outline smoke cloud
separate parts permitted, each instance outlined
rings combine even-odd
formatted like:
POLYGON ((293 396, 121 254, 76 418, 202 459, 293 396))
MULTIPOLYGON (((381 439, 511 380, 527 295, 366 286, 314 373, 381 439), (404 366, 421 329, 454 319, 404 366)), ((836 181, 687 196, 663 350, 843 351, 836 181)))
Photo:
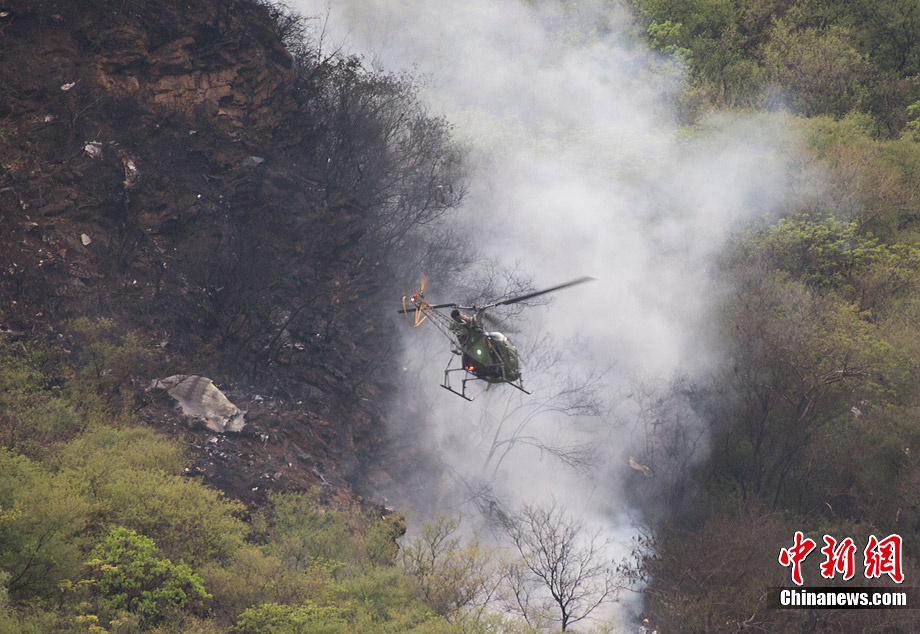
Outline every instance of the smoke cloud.
MULTIPOLYGON (((406 400, 427 399, 415 412, 394 412, 394 435, 412 432, 411 442, 428 447, 445 469, 439 477, 424 475, 425 493, 400 494, 398 486, 385 492, 393 505, 425 511, 459 509, 478 492, 505 506, 555 499, 591 524, 601 523, 625 550, 640 513, 627 505, 624 481, 642 476, 640 455, 648 438, 634 424, 640 416, 636 386, 666 384, 678 375, 699 376, 719 357, 703 324, 715 292, 707 271, 730 235, 741 223, 782 213, 801 198, 796 145, 780 115, 714 115, 691 129, 681 128, 674 104, 684 78, 680 67, 649 50, 632 30, 630 14, 616 2, 525 2, 513 0, 339 0, 333 4, 298 0, 291 5, 306 16, 316 16, 325 49, 363 56, 374 67, 391 72, 409 72, 424 80, 423 96, 434 113, 448 117, 459 139, 470 147, 472 174, 468 196, 452 222, 491 260, 529 275, 537 289, 589 274, 598 281, 561 291, 550 305, 531 307, 509 320, 522 331, 510 335, 522 353, 528 397, 507 386, 496 386, 470 404, 437 387, 448 356, 446 341, 433 329, 407 330, 406 400), (597 402, 593 410, 572 409, 565 387, 579 386, 597 402), (411 424, 423 409, 424 434, 411 424)), ((465 301, 454 281, 431 279, 428 293, 432 301, 465 301)))

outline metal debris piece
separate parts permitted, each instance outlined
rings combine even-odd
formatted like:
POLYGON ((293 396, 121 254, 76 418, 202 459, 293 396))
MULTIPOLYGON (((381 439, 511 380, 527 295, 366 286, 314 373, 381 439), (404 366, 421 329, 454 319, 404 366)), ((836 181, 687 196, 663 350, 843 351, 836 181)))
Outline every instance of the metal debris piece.
POLYGON ((85 143, 83 150, 91 158, 98 158, 102 156, 103 148, 102 143, 95 141, 85 143))
POLYGON ((265 161, 265 159, 261 157, 255 156, 248 156, 241 161, 241 165, 245 167, 256 167, 265 161))
POLYGON ((68 91, 73 88, 76 84, 78 82, 70 82, 64 84, 60 86, 60 90, 64 91, 68 91))
POLYGON ((647 477, 653 477, 653 472, 651 468, 638 462, 632 457, 630 455, 629 460, 629 466, 633 469, 641 473, 647 477))
POLYGON ((88 246, 92 241, 90 237, 86 233, 82 233, 80 237, 81 241, 81 242, 84 246, 88 246))
POLYGON ((216 387, 211 379, 195 375, 175 375, 162 379, 156 380, 150 385, 151 389, 166 389, 167 393, 177 401, 185 415, 200 420, 211 430, 218 433, 241 431, 245 425, 245 413, 236 406, 216 387))

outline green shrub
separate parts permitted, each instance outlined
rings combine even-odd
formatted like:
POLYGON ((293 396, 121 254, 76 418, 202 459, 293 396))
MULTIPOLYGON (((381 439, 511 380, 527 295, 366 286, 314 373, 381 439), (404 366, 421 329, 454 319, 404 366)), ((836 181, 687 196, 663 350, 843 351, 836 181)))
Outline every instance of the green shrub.
POLYGON ((243 543, 248 527, 236 516, 245 509, 241 503, 225 499, 221 493, 179 475, 185 462, 184 455, 175 443, 146 428, 112 429, 93 430, 63 448, 60 462, 62 472, 96 508, 96 526, 115 525, 128 527, 155 540, 168 556, 185 559, 197 567, 212 559, 226 561, 243 543))
POLYGON ((115 322, 108 319, 92 320, 82 317, 69 322, 68 329, 72 335, 74 345, 73 356, 77 371, 69 386, 75 400, 90 409, 102 407, 124 413, 132 410, 135 403, 135 393, 139 386, 137 377, 145 376, 153 359, 151 351, 144 347, 136 333, 131 332, 118 336, 115 322))
POLYGON ((0 348, 0 446, 4 446, 34 458, 40 458, 50 453, 51 449, 61 442, 71 438, 82 429, 82 421, 58 388, 47 376, 7 350, 0 348))
POLYGON ((208 590, 214 595, 214 609, 218 616, 227 621, 235 621, 246 608, 263 603, 298 604, 308 600, 323 602, 332 600, 334 593, 331 567, 317 564, 305 570, 292 570, 277 557, 265 554, 259 547, 245 543, 240 549, 233 552, 228 562, 213 561, 198 568, 208 590))
POLYGON ((315 492, 310 494, 287 492, 269 495, 270 519, 264 523, 263 530, 267 550, 295 569, 309 567, 315 560, 344 563, 360 566, 391 565, 397 552, 395 540, 401 533, 402 529, 397 518, 379 518, 357 509, 334 509, 321 507, 315 500, 315 492))
POLYGON ((90 516, 90 506, 62 477, 50 473, 38 463, 0 448, 0 508, 4 517, 0 524, 0 572, 9 574, 7 585, 12 598, 52 596, 57 593, 57 582, 78 575, 82 558, 81 547, 85 544, 84 531, 90 516))
POLYGON ((168 618, 175 612, 182 609, 200 607, 203 600, 212 598, 205 590, 200 577, 188 566, 182 562, 175 564, 167 558, 158 557, 153 540, 121 526, 111 530, 102 542, 92 552, 88 565, 92 568, 94 584, 100 595, 97 600, 101 613, 113 615, 123 611, 138 613, 145 622, 155 623, 168 618))
POLYGON ((331 606, 321 607, 308 601, 298 606, 293 606, 270 603, 248 609, 240 617, 236 625, 236 631, 240 634, 336 634, 349 631, 346 621, 337 607, 331 606))

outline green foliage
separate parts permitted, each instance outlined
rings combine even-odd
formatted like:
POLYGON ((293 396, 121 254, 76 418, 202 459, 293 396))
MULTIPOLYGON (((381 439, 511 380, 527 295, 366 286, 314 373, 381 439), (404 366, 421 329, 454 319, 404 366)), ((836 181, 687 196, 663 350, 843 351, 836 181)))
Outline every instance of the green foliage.
POLYGON ((13 599, 56 595, 58 582, 78 574, 85 539, 84 531, 89 519, 89 507, 62 476, 51 474, 47 469, 23 456, 0 449, 0 506, 3 510, 4 519, 0 524, 0 573, 8 574, 7 587, 13 599))
POLYGON ((316 492, 306 494, 290 492, 269 494, 270 518, 263 527, 267 552, 278 557, 293 569, 306 569, 316 562, 340 562, 360 566, 371 566, 391 564, 396 553, 395 539, 402 529, 395 518, 377 518, 359 510, 322 508, 315 502, 316 492))
POLYGON ((50 376, 42 371, 43 362, 37 358, 42 347, 36 345, 35 355, 28 352, 24 360, 0 345, 0 445, 39 459, 51 451, 57 444, 72 437, 82 429, 81 420, 50 376))
POLYGON ((0 634, 6 634, 14 632, 15 620, 9 608, 9 603, 7 585, 10 575, 6 572, 0 571, 0 634))
POLYGON ((152 353, 144 347, 136 333, 131 332, 119 335, 116 323, 108 319, 90 320, 84 316, 69 322, 68 327, 74 342, 74 361, 78 371, 69 386, 75 400, 88 409, 98 408, 102 405, 111 410, 130 411, 135 404, 136 378, 145 376, 153 359, 152 353))
POLYGON ((867 95, 867 88, 872 70, 864 55, 853 47, 850 31, 840 27, 798 29, 789 20, 777 20, 770 31, 768 41, 762 49, 763 65, 768 77, 785 90, 795 110, 808 115, 822 114, 843 115, 864 105, 867 95))
POLYGON ((258 577, 272 577, 267 591, 279 598, 274 602, 264 600, 270 595, 257 593, 253 595, 262 605, 245 610, 238 618, 236 631, 268 633, 337 632, 359 633, 446 632, 452 629, 418 600, 419 590, 411 578, 392 565, 395 552, 394 539, 401 527, 391 519, 376 518, 358 510, 321 508, 315 501, 316 492, 305 494, 288 492, 269 495, 270 513, 257 523, 258 534, 265 543, 261 560, 254 552, 247 555, 247 561, 259 560, 265 568, 258 577), (274 562, 284 562, 284 568, 303 576, 286 576, 274 562), (283 602, 280 595, 286 593, 288 598, 283 602), (287 592, 278 592, 283 585, 287 592))
POLYGON ((862 310, 870 310, 915 291, 920 283, 920 249, 903 244, 886 245, 871 236, 858 233, 857 222, 844 223, 829 217, 824 219, 787 218, 751 237, 740 246, 738 257, 751 261, 759 258, 759 267, 787 274, 791 280, 799 281, 812 288, 838 292, 846 301, 855 302, 862 310))
POLYGON ((92 568, 94 583, 101 596, 97 599, 101 613, 116 614, 122 611, 136 612, 145 622, 156 622, 168 618, 174 611, 201 605, 202 601, 212 597, 205 590, 200 577, 182 562, 175 564, 168 559, 158 557, 152 540, 123 527, 116 527, 108 533, 102 543, 96 546, 92 552, 88 565, 92 568))
POLYGON ((434 615, 422 604, 415 599, 415 587, 398 569, 390 567, 370 569, 348 579, 338 588, 335 602, 321 604, 310 600, 298 605, 261 604, 242 613, 236 624, 238 634, 312 634, 321 632, 331 634, 447 634, 465 631, 458 626, 452 626, 434 615))
POLYGON ((907 117, 906 130, 912 135, 915 140, 920 140, 920 100, 911 104, 907 108, 907 117))
POLYGON ((78 471, 89 480, 91 488, 95 489, 107 474, 127 469, 164 474, 178 474, 186 464, 186 455, 176 443, 146 427, 119 428, 104 427, 91 430, 67 444, 56 462, 63 471, 78 471))
POLYGON ((350 576, 343 580, 340 587, 343 599, 360 608, 356 618, 367 623, 385 623, 393 629, 399 631, 398 624, 402 623, 404 628, 409 629, 412 623, 417 623, 425 620, 431 616, 430 610, 416 599, 416 588, 410 579, 404 575, 400 569, 391 566, 366 569, 361 574, 350 576))
POLYGON ((729 0, 689 0, 682 2, 667 0, 639 0, 638 4, 646 22, 646 30, 652 47, 686 62, 692 71, 695 90, 702 92, 714 103, 721 106, 732 106, 750 102, 747 96, 757 91, 762 82, 760 65, 757 59, 746 53, 750 47, 749 32, 739 25, 742 13, 738 6, 729 0))
MULTIPOLYGON (((68 634, 72 631, 67 622, 63 621, 60 614, 52 610, 44 610, 35 608, 18 610, 11 608, 6 611, 0 606, 0 634, 48 634, 52 632, 56 634, 68 634)), ((100 630, 89 630, 90 634, 105 634, 100 630)))
POLYGON ((224 561, 241 546, 248 528, 237 516, 244 509, 240 503, 227 500, 218 492, 179 475, 185 462, 185 457, 174 443, 146 428, 102 428, 88 433, 64 448, 60 459, 62 475, 73 482, 73 487, 94 504, 96 525, 116 525, 128 527, 152 538, 168 556, 188 561, 197 566, 211 559, 224 561))
MULTIPOLYGON (((896 349, 889 340, 888 323, 918 291, 917 252, 904 246, 889 246, 857 233, 855 225, 828 219, 789 219, 744 238, 724 265, 729 282, 739 291, 739 299, 724 306, 724 340, 730 355, 732 370, 716 380, 722 397, 714 401, 715 441, 714 466, 720 478, 730 477, 737 484, 740 497, 761 496, 771 504, 791 504, 807 509, 820 494, 814 485, 823 478, 832 478, 832 472, 808 457, 821 450, 823 439, 838 439, 857 411, 884 409, 911 400, 915 364, 904 349, 896 349)), ((827 482, 829 488, 847 485, 827 482)))
POLYGON ((777 86, 783 90, 778 100, 807 115, 827 114, 841 116, 855 110, 873 115, 878 130, 895 138, 903 129, 907 120, 907 106, 920 98, 916 77, 920 63, 920 9, 915 0, 858 1, 842 3, 819 0, 800 2, 786 0, 633 0, 641 23, 653 47, 686 61, 693 79, 688 93, 703 95, 708 103, 718 107, 775 105, 777 98, 770 91, 777 86))
POLYGON ((848 9, 844 15, 847 20, 860 27, 859 34, 861 47, 868 52, 881 68, 891 71, 901 76, 916 75, 920 70, 920 4, 915 0, 856 0, 846 4, 848 9))
MULTIPOLYGON (((713 376, 710 389, 693 393, 694 406, 710 424, 711 454, 706 464, 693 473, 702 490, 692 506, 702 522, 691 529, 663 526, 641 567, 651 577, 649 606, 662 630, 688 632, 747 626, 770 631, 792 631, 806 626, 800 614, 762 610, 762 587, 788 585, 788 571, 776 565, 776 554, 796 530, 841 537, 898 532, 908 541, 916 538, 918 467, 910 449, 920 438, 917 323, 920 294, 920 249, 913 244, 881 240, 865 232, 865 223, 812 214, 788 218, 739 236, 719 266, 720 279, 734 291, 725 295, 718 318, 719 340, 727 354, 725 366, 713 376), (705 578, 689 573, 706 568, 705 578)), ((841 121, 816 121, 816 150, 831 155, 841 143, 878 151, 880 143, 866 135, 865 117, 849 117, 841 121)), ((844 618, 830 614, 815 631, 840 631, 844 618)), ((858 626, 848 621, 845 626, 865 631, 878 624, 868 615, 858 626)), ((815 579, 816 569, 805 574, 815 579)))
MULTIPOLYGON (((23 358, 8 355, 1 379, 10 388, 2 394, 4 411, 38 409, 49 402, 79 421, 78 409, 91 415, 93 423, 54 440, 55 452, 42 451, 46 465, 6 450, 0 450, 0 575, 4 580, 0 618, 0 632, 82 632, 126 634, 144 631, 212 634, 225 630, 190 613, 207 605, 225 623, 235 622, 247 609, 264 603, 286 606, 292 623, 312 632, 328 626, 342 632, 440 632, 444 624, 416 599, 416 586, 393 564, 402 523, 397 516, 378 517, 360 510, 323 508, 315 500, 316 494, 278 494, 272 497, 268 520, 257 516, 255 537, 265 545, 259 547, 244 541, 250 529, 240 518, 244 510, 239 503, 227 501, 217 492, 180 476, 188 458, 177 444, 123 417, 117 420, 96 396, 114 393, 83 377, 63 391, 39 369, 53 367, 33 355, 23 358), (91 579, 73 583, 87 559, 92 570, 91 579), (59 604, 46 610, 33 602, 56 598, 59 604), (79 407, 71 408, 71 398, 81 401, 79 407)), ((84 358, 117 360, 124 342, 101 342, 84 358)), ((38 435, 39 426, 31 420, 17 428, 17 445, 24 448, 27 431, 41 448, 47 441, 38 435)), ((262 617, 273 628, 271 614, 262 617)))
POLYGON ((830 177, 823 199, 829 213, 851 220, 858 220, 863 231, 870 231, 888 243, 898 242, 915 243, 920 234, 920 145, 908 137, 892 140, 879 139, 876 134, 871 119, 865 115, 851 115, 839 120, 823 117, 814 118, 803 125, 803 131, 820 162, 819 169, 826 170, 830 177))
POLYGON ((204 584, 214 596, 214 609, 223 620, 232 622, 249 607, 263 603, 274 603, 294 605, 310 600, 325 602, 331 601, 334 593, 333 566, 316 564, 306 569, 291 569, 275 556, 265 554, 259 547, 245 543, 240 549, 232 553, 229 562, 211 561, 199 568, 204 584))
POLYGON ((665 20, 662 22, 652 21, 647 28, 647 32, 653 48, 682 59, 686 59, 690 57, 691 51, 680 44, 683 39, 680 34, 683 29, 683 25, 669 20, 665 20))
POLYGON ((264 604, 248 609, 241 616, 235 627, 238 634, 334 634, 347 631, 343 627, 346 623, 339 609, 333 606, 320 607, 311 602, 306 602, 298 606, 282 605, 272 603, 264 604))

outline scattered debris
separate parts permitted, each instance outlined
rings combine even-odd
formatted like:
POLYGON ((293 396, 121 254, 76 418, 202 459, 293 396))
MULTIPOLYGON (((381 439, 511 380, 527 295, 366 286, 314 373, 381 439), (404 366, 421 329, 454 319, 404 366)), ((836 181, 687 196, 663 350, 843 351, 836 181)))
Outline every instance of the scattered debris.
POLYGON ((71 83, 66 83, 60 86, 60 90, 65 91, 65 92, 70 90, 71 89, 75 86, 77 82, 69 82, 71 83))
POLYGON ((149 389, 165 389, 169 395, 177 401, 185 415, 202 421, 210 430, 220 433, 241 431, 245 425, 245 413, 227 399, 225 395, 216 387, 211 379, 195 375, 174 375, 169 377, 153 381, 149 389))
POLYGON ((90 237, 86 233, 82 233, 80 237, 81 241, 81 242, 84 246, 88 246, 92 241, 90 237))
POLYGON ((248 156, 241 161, 241 165, 245 167, 256 167, 265 161, 265 159, 261 157, 255 156, 248 156))

